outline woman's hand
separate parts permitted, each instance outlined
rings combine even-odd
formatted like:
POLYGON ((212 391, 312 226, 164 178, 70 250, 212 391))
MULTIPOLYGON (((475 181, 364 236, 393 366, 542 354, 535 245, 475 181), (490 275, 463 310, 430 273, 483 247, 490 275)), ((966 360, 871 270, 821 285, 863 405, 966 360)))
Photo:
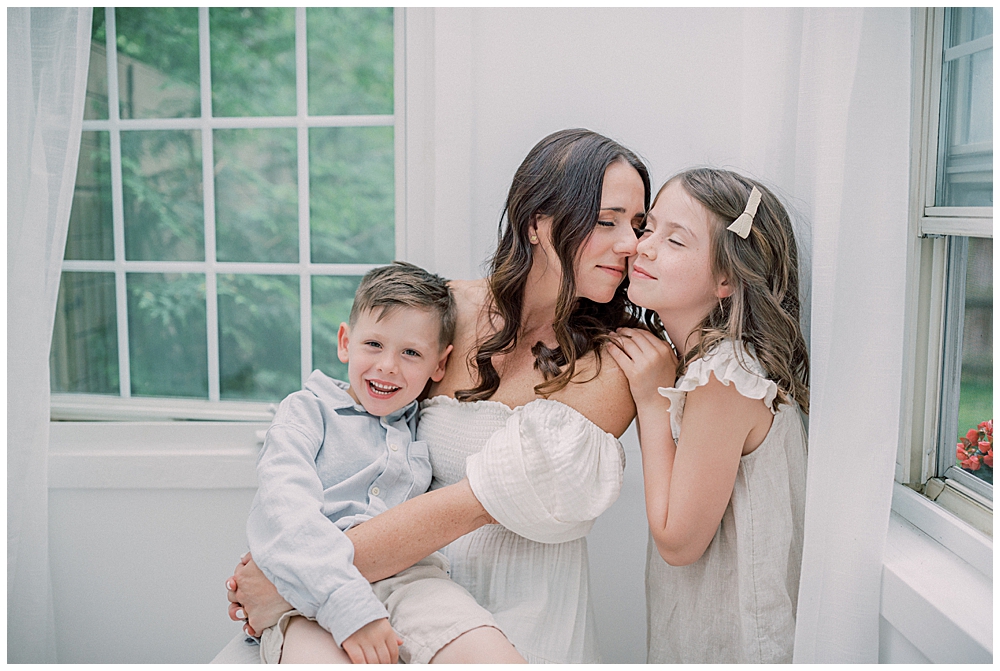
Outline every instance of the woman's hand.
POLYGON ((631 392, 637 406, 661 398, 657 388, 673 386, 676 379, 677 358, 670 344, 658 338, 647 330, 623 328, 616 331, 618 337, 606 346, 611 356, 618 364, 628 379, 631 392))
POLYGON ((226 582, 228 599, 231 603, 229 607, 229 616, 233 621, 245 620, 244 632, 252 636, 259 636, 264 629, 275 624, 283 613, 292 610, 292 606, 279 595, 275 587, 254 563, 249 552, 242 557, 233 574, 226 582))

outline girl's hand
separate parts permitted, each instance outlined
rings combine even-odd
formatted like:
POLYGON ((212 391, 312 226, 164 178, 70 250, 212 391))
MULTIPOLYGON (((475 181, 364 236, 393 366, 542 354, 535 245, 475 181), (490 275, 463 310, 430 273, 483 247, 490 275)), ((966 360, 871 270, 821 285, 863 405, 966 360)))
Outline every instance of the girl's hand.
POLYGON ((623 328, 616 331, 617 338, 606 347, 613 358, 619 365, 629 381, 630 389, 637 405, 659 398, 658 388, 672 386, 676 379, 677 358, 671 346, 648 331, 639 329, 623 328))
POLYGON ((242 558, 234 571, 234 575, 226 581, 227 597, 230 602, 229 615, 232 620, 245 620, 244 632, 252 636, 259 636, 264 629, 275 624, 283 613, 292 610, 292 606, 279 595, 275 587, 253 562, 251 555, 247 553, 242 558))

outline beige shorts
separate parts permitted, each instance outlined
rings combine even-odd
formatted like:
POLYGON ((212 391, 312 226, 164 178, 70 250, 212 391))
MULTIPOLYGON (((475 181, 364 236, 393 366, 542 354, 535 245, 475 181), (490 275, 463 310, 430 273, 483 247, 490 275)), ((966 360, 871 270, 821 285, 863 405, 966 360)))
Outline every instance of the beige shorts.
MULTIPOLYGON (((401 662, 417 664, 427 664, 439 650, 459 636, 478 627, 487 626, 499 628, 490 612, 479 605, 468 591, 449 578, 447 559, 440 553, 435 553, 411 567, 391 577, 372 584, 373 591, 387 609, 391 626, 403 641, 399 651, 401 662)), ((276 625, 263 631, 260 642, 260 655, 262 663, 277 663, 280 659, 285 631, 291 618, 302 614, 294 610, 284 614, 276 625)))

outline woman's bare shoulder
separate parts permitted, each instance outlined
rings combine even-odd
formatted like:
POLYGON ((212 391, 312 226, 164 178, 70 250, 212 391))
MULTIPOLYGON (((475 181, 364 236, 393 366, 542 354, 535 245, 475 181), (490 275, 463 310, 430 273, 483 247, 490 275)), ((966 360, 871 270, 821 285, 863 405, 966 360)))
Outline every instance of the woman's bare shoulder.
POLYGON ((484 304, 488 291, 486 280, 482 279, 476 280, 451 280, 448 282, 459 308, 478 307, 484 304))
POLYGON ((572 383, 550 397, 574 408, 605 431, 619 437, 623 434, 635 417, 636 409, 629 388, 628 381, 621 369, 611 356, 604 353, 599 364, 595 353, 578 361, 576 374, 572 383))
POLYGON ((476 340, 481 336, 484 326, 485 308, 488 302, 489 290, 485 279, 477 280, 451 280, 449 285, 455 298, 458 316, 458 336, 476 340))

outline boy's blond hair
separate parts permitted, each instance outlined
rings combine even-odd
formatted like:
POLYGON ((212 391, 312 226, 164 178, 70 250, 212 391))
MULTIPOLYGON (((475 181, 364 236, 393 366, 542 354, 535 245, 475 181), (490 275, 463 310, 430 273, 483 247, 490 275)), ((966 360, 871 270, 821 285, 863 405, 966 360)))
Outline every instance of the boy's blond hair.
POLYGON ((439 343, 442 349, 452 342, 455 331, 457 310, 454 298, 445 279, 407 262, 395 261, 390 265, 375 268, 364 275, 357 289, 348 324, 353 326, 361 313, 377 310, 376 319, 380 319, 390 312, 400 307, 422 308, 433 311, 440 319, 439 343))

